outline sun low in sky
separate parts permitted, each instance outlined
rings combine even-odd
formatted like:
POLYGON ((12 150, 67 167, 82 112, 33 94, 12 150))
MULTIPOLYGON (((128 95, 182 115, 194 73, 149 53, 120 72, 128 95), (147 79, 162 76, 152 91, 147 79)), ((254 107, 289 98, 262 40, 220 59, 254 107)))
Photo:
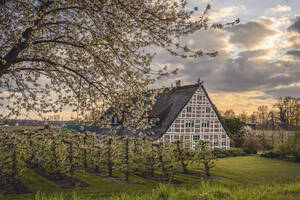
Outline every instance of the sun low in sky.
POLYGON ((206 88, 217 106, 221 110, 232 109, 238 113, 245 111, 249 113, 256 109, 260 105, 267 105, 271 106, 279 97, 288 96, 300 97, 300 0, 253 0, 249 1, 239 0, 228 0, 224 1, 216 0, 194 0, 189 2, 190 7, 197 7, 202 11, 209 2, 212 7, 208 15, 210 23, 227 23, 239 18, 241 22, 237 25, 219 30, 203 31, 199 31, 183 39, 187 44, 193 48, 201 48, 207 51, 218 51, 218 56, 214 58, 202 57, 195 59, 182 59, 173 57, 163 50, 158 50, 157 55, 154 60, 153 66, 161 66, 166 65, 170 67, 179 67, 178 75, 166 77, 156 83, 157 86, 162 85, 170 86, 176 79, 180 79, 183 84, 188 84, 195 83, 199 77, 203 80, 206 88))

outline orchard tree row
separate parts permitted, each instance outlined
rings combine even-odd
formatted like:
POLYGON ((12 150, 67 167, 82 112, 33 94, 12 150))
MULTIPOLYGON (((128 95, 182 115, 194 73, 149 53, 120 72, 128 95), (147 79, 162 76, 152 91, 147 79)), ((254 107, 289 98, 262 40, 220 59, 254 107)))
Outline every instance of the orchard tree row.
POLYGON ((184 143, 178 141, 174 143, 163 143, 148 137, 134 137, 136 138, 123 137, 99 136, 90 132, 80 133, 69 131, 60 132, 50 129, 46 129, 37 131, 5 132, 0 132, 0 175, 1 185, 14 185, 22 180, 22 173, 25 168, 31 168, 46 175, 55 180, 60 180, 66 177, 71 177, 72 181, 76 172, 94 170, 95 173, 107 173, 108 176, 113 176, 114 171, 119 171, 123 173, 127 182, 131 173, 146 175, 153 178, 156 170, 159 171, 159 175, 162 181, 171 181, 175 170, 181 167, 184 173, 188 173, 187 166, 193 162, 204 164, 206 171, 206 175, 209 176, 209 169, 214 166, 214 157, 209 148, 209 143, 202 141, 198 143, 195 150, 190 150, 186 148, 184 143))

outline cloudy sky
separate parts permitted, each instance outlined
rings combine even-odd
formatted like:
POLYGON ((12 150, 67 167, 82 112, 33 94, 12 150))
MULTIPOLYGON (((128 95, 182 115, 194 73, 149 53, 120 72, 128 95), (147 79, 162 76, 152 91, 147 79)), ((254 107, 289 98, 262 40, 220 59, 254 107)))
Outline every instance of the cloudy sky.
POLYGON ((203 57, 196 59, 181 59, 170 55, 161 49, 157 49, 157 55, 153 62, 153 67, 168 65, 171 69, 177 67, 180 69, 178 74, 164 78, 155 84, 157 86, 162 85, 169 86, 177 80, 181 80, 183 84, 188 84, 195 83, 199 76, 204 82, 205 86, 214 102, 220 110, 233 109, 238 113, 245 111, 249 113, 256 109, 260 105, 267 105, 271 107, 277 98, 284 96, 291 96, 300 97, 300 0, 294 0, 190 0, 189 7, 199 7, 199 10, 204 10, 208 2, 212 7, 209 14, 210 22, 223 23, 230 22, 240 17, 240 22, 238 25, 220 30, 200 31, 181 40, 193 48, 201 48, 206 51, 218 51, 219 55, 215 58, 203 57))

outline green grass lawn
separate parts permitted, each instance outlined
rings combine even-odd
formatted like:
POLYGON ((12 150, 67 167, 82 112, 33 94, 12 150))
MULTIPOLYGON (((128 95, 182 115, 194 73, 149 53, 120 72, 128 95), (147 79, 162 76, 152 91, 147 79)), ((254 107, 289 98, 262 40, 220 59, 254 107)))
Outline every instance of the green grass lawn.
POLYGON ((212 170, 213 174, 229 178, 231 183, 248 184, 282 184, 297 182, 300 182, 300 163, 285 161, 274 159, 265 158, 257 156, 246 156, 244 157, 233 157, 229 158, 219 159, 215 168, 212 170))
MULTIPOLYGON (((226 179, 220 180, 209 180, 189 175, 177 174, 174 177, 184 183, 173 187, 180 189, 185 188, 191 189, 205 182, 220 185, 221 187, 226 186, 230 186, 231 188, 248 187, 246 186, 253 187, 255 185, 262 187, 267 184, 281 185, 282 184, 286 185, 294 183, 300 183, 300 163, 296 163, 279 160, 264 158, 256 156, 248 156, 244 157, 238 157, 219 159, 217 162, 217 166, 212 170, 212 174, 215 175, 224 177, 226 179)), ((110 197, 119 193, 138 194, 151 193, 153 189, 160 185, 156 182, 143 179, 137 176, 131 176, 130 179, 140 183, 141 184, 130 184, 116 183, 110 180, 87 173, 76 174, 78 178, 91 185, 86 188, 66 189, 62 190, 54 183, 37 175, 33 170, 26 170, 23 182, 34 194, 18 195, 10 195, 2 196, 2 199, 34 199, 35 193, 39 191, 45 194, 50 193, 62 193, 66 195, 72 195, 74 192, 78 196, 84 199, 93 199, 103 197, 110 197)), ((192 166, 190 170, 201 170, 196 166, 192 166)))

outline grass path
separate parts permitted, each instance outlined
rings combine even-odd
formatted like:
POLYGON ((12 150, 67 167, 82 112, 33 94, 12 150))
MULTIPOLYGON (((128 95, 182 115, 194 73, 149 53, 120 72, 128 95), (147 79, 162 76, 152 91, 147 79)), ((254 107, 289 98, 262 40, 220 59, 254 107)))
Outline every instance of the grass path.
MULTIPOLYGON (((203 180, 206 182, 211 182, 227 186, 234 187, 271 184, 285 184, 300 183, 300 163, 296 163, 279 160, 264 158, 256 156, 248 156, 244 157, 238 157, 219 159, 217 162, 217 166, 212 170, 212 174, 227 178, 223 180, 203 180)), ((91 185, 90 187, 84 188, 77 188, 73 190, 69 189, 61 189, 54 183, 37 175, 33 170, 26 170, 23 182, 29 189, 35 193, 39 191, 46 193, 61 193, 62 191, 66 194, 70 195, 74 192, 82 197, 86 197, 86 199, 92 199, 102 197, 108 197, 113 196, 119 193, 139 194, 152 192, 154 188, 158 187, 159 183, 152 181, 143 179, 137 176, 130 176, 130 179, 140 183, 141 184, 132 184, 116 183, 111 180, 93 175, 89 173, 78 173, 76 177, 91 185)), ((202 182, 201 178, 189 175, 177 174, 176 173, 175 178, 185 183, 173 187, 184 188, 194 188, 202 182)), ((8 195, 0 197, 0 199, 6 200, 19 199, 33 199, 35 194, 26 194, 24 195, 8 195)), ((191 170, 199 170, 196 166, 192 166, 191 170)), ((122 176, 120 173, 116 175, 122 176)))

